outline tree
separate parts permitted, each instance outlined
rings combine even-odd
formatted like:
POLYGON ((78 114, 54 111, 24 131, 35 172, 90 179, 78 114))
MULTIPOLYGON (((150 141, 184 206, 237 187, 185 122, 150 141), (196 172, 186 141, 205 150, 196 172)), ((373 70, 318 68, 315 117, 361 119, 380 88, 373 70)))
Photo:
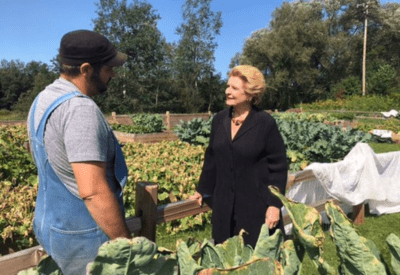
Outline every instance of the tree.
MULTIPOLYGON (((232 58, 232 65, 237 63, 253 65, 264 71, 267 77, 267 84, 268 88, 263 107, 285 109, 302 102, 310 102, 327 98, 337 95, 342 86, 351 87, 345 94, 353 94, 362 73, 363 39, 364 21, 366 14, 365 9, 358 0, 324 1, 300 1, 285 3, 274 11, 269 27, 253 32, 246 41, 242 53, 232 58)), ((400 22, 396 14, 400 15, 399 4, 388 4, 381 7, 377 1, 369 1, 368 12, 368 36, 367 75, 373 81, 384 78, 386 84, 380 86, 373 82, 370 86, 371 92, 380 93, 387 93, 393 90, 394 83, 393 68, 400 68, 399 50, 395 50, 399 36, 400 22)))
POLYGON ((20 112, 28 112, 28 111, 33 100, 36 95, 55 79, 53 75, 49 70, 48 65, 42 62, 32 61, 26 64, 18 60, 13 60, 9 61, 2 59, 0 66, 0 109, 16 110, 20 112), (35 80, 40 78, 49 80, 39 86, 40 80, 35 80), (21 101, 23 97, 25 102, 23 105, 16 103, 21 101), (33 95, 32 91, 35 91, 33 95))
POLYGON ((116 69, 116 76, 109 86, 108 92, 106 95, 98 97, 96 100, 104 112, 111 111, 116 111, 120 113, 128 113, 148 111, 154 111, 159 101, 157 92, 160 88, 159 80, 162 76, 165 70, 163 63, 163 51, 166 46, 165 40, 156 26, 160 17, 155 12, 150 4, 144 2, 134 1, 132 4, 128 5, 126 0, 121 1, 113 0, 100 0, 97 4, 98 9, 96 12, 99 17, 93 20, 95 26, 94 30, 104 35, 115 45, 118 50, 128 54, 129 58, 128 62, 121 68, 116 69))
MULTIPOLYGON (((214 69, 214 52, 217 46, 215 39, 216 35, 219 35, 219 31, 222 26, 221 12, 214 13, 211 9, 211 4, 212 0, 187 0, 182 7, 183 23, 177 28, 176 33, 181 37, 178 44, 174 64, 180 89, 181 98, 184 107, 187 112, 198 112, 207 101, 201 96, 199 89, 199 82, 210 82, 214 69)), ((207 92, 212 94, 212 91, 207 92)))
POLYGON ((11 110, 13 106, 20 96, 22 94, 32 87, 32 77, 29 77, 29 75, 24 73, 25 67, 25 63, 18 60, 7 61, 3 59, 0 66, 0 109, 6 109, 11 110))
POLYGON ((58 74, 49 70, 45 63, 45 67, 43 67, 34 75, 33 79, 33 87, 28 90, 24 93, 20 95, 17 102, 13 106, 13 110, 18 112, 27 114, 33 102, 37 95, 49 85, 57 79, 58 74))
POLYGON ((288 108, 291 104, 315 98, 315 94, 322 93, 322 88, 317 80, 323 76, 323 68, 327 66, 324 62, 324 53, 327 37, 327 26, 322 23, 323 14, 321 3, 314 2, 309 4, 297 3, 291 4, 286 2, 279 8, 274 11, 272 20, 269 27, 253 32, 249 39, 246 40, 241 59, 244 64, 251 64, 264 71, 267 77, 267 93, 263 107, 268 108, 277 107, 283 109, 288 108))

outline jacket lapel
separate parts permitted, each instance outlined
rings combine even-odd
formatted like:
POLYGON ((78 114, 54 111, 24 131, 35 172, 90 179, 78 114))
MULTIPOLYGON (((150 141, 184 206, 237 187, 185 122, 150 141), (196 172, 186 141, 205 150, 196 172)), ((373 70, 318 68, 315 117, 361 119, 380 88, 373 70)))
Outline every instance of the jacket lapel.
POLYGON ((250 113, 246 119, 245 120, 243 124, 238 131, 235 136, 233 140, 234 141, 238 139, 245 133, 255 126, 257 123, 256 115, 257 111, 257 109, 253 106, 250 113))

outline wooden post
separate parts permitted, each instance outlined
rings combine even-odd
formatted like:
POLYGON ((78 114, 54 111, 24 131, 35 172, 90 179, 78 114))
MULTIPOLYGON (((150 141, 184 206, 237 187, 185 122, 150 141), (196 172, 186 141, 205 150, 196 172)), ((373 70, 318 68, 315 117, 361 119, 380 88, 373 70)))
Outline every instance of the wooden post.
POLYGON ((168 110, 166 113, 166 128, 167 130, 171 130, 170 123, 170 113, 168 110))
POLYGON ((117 122, 116 116, 116 112, 112 112, 112 120, 113 122, 117 122))
POLYGON ((353 209, 353 215, 352 213, 353 223, 356 225, 362 225, 364 223, 365 209, 364 204, 359 204, 361 205, 354 206, 353 209))
POLYGON ((156 183, 142 182, 138 182, 136 189, 136 195, 135 210, 136 216, 142 216, 142 226, 140 232, 134 232, 136 236, 143 236, 154 242, 156 241, 156 226, 157 204, 157 198, 158 186, 156 183))

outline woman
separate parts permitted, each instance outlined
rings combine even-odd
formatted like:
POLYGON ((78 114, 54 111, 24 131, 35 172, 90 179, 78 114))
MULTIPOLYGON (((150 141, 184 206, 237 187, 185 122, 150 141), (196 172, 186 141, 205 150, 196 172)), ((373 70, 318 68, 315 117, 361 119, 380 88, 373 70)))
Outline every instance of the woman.
POLYGON ((268 185, 276 185, 282 194, 284 194, 287 178, 286 150, 275 121, 269 114, 254 106, 259 100, 266 87, 264 76, 257 68, 247 65, 242 65, 234 68, 230 73, 226 91, 226 105, 230 107, 218 113, 213 120, 209 147, 205 154, 205 160, 196 193, 189 199, 196 200, 201 204, 204 197, 212 195, 213 212, 212 221, 214 242, 218 244, 233 236, 238 235, 240 230, 244 229, 247 233, 244 237, 245 243, 255 247, 263 223, 267 224, 271 235, 277 227, 284 231, 280 210, 282 203, 269 192, 268 185))

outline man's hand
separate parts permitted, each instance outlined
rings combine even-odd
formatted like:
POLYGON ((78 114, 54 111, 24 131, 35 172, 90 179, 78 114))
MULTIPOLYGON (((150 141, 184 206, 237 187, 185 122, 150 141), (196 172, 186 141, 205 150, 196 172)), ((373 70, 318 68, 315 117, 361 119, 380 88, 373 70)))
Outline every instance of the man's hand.
POLYGON ((188 198, 191 200, 195 200, 200 204, 198 205, 202 206, 203 198, 203 197, 200 193, 196 192, 196 193, 188 198))
POLYGON ((121 213, 117 199, 112 191, 106 178, 106 162, 92 162, 76 162, 71 164, 78 186, 79 195, 84 201, 91 215, 98 225, 111 240, 120 237, 132 238, 130 232, 126 224, 125 219, 121 213))
POLYGON ((277 226, 280 219, 280 212, 279 208, 273 206, 269 206, 267 209, 266 213, 265 222, 267 225, 269 229, 275 228, 277 226))

